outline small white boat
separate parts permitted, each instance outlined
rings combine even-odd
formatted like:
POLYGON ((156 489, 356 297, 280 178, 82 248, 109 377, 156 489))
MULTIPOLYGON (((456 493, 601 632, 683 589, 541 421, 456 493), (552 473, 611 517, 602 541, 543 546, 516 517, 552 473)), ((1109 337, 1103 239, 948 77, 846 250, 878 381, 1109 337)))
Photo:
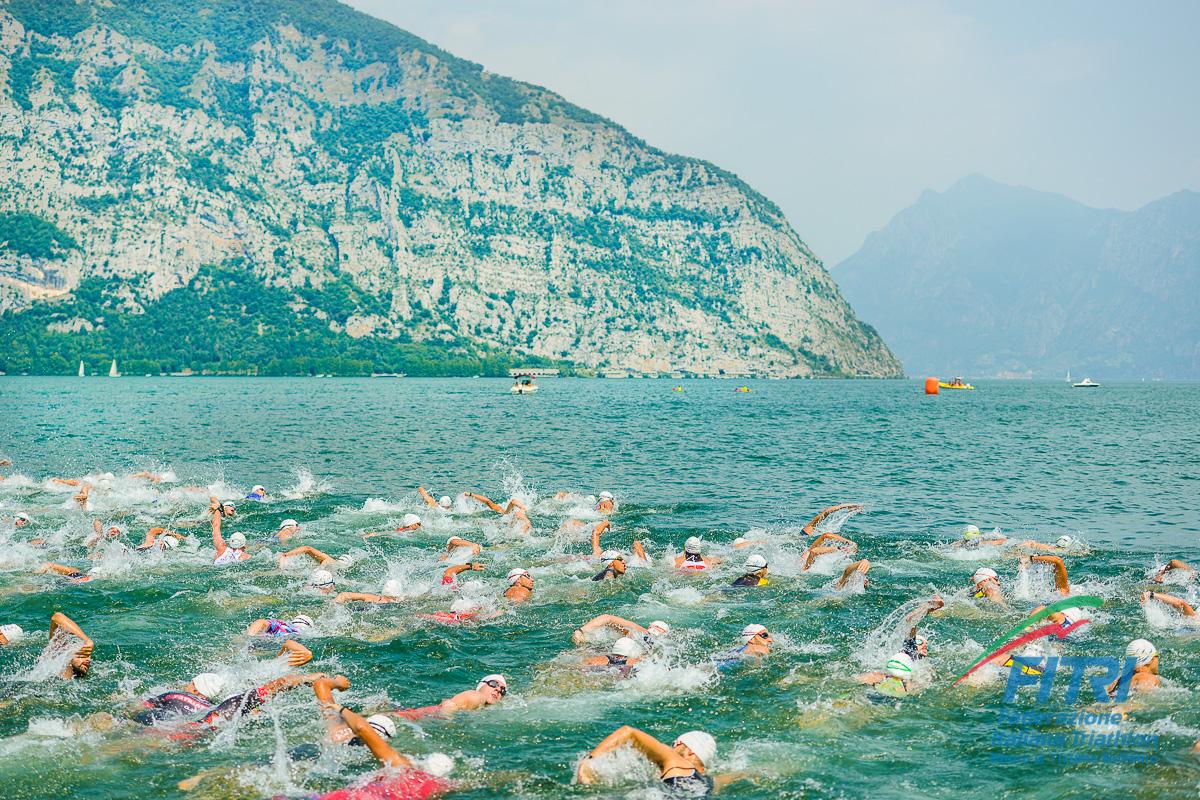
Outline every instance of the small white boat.
POLYGON ((1086 377, 1081 381, 1071 385, 1075 388, 1096 388, 1100 387, 1100 384, 1091 380, 1090 377, 1086 377))
POLYGON ((114 359, 111 364, 108 374, 109 377, 120 377, 121 375, 117 369, 117 363, 115 359, 114 359))
POLYGON ((532 394, 538 390, 532 375, 518 375, 514 377, 514 382, 510 390, 511 394, 532 394))

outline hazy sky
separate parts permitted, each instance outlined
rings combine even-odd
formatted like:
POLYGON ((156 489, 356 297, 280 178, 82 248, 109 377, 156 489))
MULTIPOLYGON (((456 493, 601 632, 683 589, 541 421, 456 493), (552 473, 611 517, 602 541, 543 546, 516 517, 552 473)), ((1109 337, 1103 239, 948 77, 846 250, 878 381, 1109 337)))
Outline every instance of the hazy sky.
POLYGON ((865 236, 913 201, 924 188, 942 189, 974 171, 1004 181, 1067 194, 1093 206, 1132 208, 1182 188, 1200 189, 1200 2, 1125 2, 1081 1, 993 2, 782 0, 349 0, 350 4, 497 72, 550 88, 577 104, 598 112, 664 150, 707 159, 735 172, 779 204, 802 236, 830 266, 856 251, 865 236))

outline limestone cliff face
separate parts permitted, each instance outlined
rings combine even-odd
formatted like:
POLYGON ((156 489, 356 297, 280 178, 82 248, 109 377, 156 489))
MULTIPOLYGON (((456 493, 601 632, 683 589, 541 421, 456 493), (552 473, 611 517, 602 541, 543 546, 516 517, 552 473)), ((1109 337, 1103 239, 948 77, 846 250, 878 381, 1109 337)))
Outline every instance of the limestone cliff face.
POLYGON ((66 233, 76 246, 46 257, 0 249, 0 308, 18 308, 68 293, 84 278, 99 276, 117 284, 122 309, 153 315, 156 298, 191 281, 204 264, 239 263, 268 285, 296 291, 296 313, 323 313, 318 289, 341 280, 379 301, 329 325, 338 335, 474 342, 597 368, 705 373, 898 375, 899 364, 873 330, 859 322, 827 273, 775 206, 731 175, 707 163, 665 154, 546 90, 495 76, 392 27, 326 0, 311 3, 153 0, 133 10, 98 1, 77 3, 66 20, 46 14, 35 2, 0 2, 0 211, 35 215, 66 233))

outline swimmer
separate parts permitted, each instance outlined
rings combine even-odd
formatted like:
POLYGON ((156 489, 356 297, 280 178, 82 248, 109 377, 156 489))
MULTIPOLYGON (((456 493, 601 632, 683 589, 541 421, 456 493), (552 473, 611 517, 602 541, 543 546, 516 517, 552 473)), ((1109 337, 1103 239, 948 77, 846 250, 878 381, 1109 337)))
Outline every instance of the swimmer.
POLYGON ((328 711, 337 714, 354 735, 360 739, 385 769, 369 783, 316 796, 314 800, 423 800, 445 793, 451 787, 444 780, 426 772, 415 769, 412 761, 392 748, 388 741, 370 721, 349 709, 339 706, 329 706, 328 711))
POLYGON ((136 549, 140 551, 147 551, 153 549, 163 550, 174 549, 180 541, 184 541, 186 537, 182 534, 162 527, 153 527, 148 530, 142 543, 136 549))
POLYGON ((363 535, 364 540, 391 533, 406 533, 415 531, 421 528, 422 522, 419 516, 412 513, 408 513, 403 516, 399 526, 393 531, 369 532, 363 535))
POLYGON ((452 508, 452 499, 448 496, 443 496, 436 500, 432 496, 424 487, 418 487, 418 492, 428 507, 438 508, 445 512, 449 512, 452 508))
POLYGON ((1032 563, 1044 563, 1050 565, 1054 572, 1056 588, 1058 592, 1064 596, 1070 596, 1070 587, 1067 570, 1063 559, 1056 555, 1037 555, 1033 556, 1024 555, 1020 556, 1020 565, 1019 569, 1024 570, 1032 563))
POLYGON ((857 549, 857 544, 851 540, 836 533, 822 533, 816 538, 805 552, 805 557, 801 567, 802 571, 806 571, 812 567, 818 557, 834 553, 854 553, 857 549), (827 541, 841 542, 835 545, 825 545, 827 541))
POLYGON ((670 747, 645 732, 625 724, 603 740, 576 767, 576 780, 580 785, 593 785, 600 779, 593 763, 594 759, 625 746, 630 746, 642 754, 658 768, 658 779, 670 795, 704 797, 735 780, 736 776, 711 776, 706 773, 716 755, 716 743, 712 736, 702 731, 691 731, 681 734, 670 747))
MULTIPOLYGON (((602 534, 611 529, 611 524, 607 519, 594 526, 591 537, 592 549, 593 556, 602 560, 611 560, 605 558, 605 553, 619 553, 615 550, 602 550, 601 545, 602 534)), ((632 550, 635 557, 648 564, 652 562, 645 552, 640 540, 635 540, 632 545, 632 550)), ((625 563, 622 557, 622 568, 618 572, 623 575, 625 563)), ((615 573, 609 577, 618 577, 615 573)), ((595 580, 602 580, 598 576, 595 580)))
POLYGON ((397 708, 393 711, 400 716, 412 720, 434 715, 449 716, 457 712, 479 710, 499 702, 507 695, 507 682, 502 674, 491 674, 480 679, 474 690, 465 690, 446 699, 435 705, 418 708, 397 708))
POLYGON ((749 556, 744 565, 745 573, 733 582, 731 586, 740 587, 756 587, 770 585, 767 577, 768 569, 768 563, 763 555, 755 553, 749 556))
POLYGON ((688 537, 684 544, 683 552, 675 558, 674 565, 676 569, 693 572, 706 570, 721 563, 721 559, 716 557, 710 557, 706 560, 701 554, 702 543, 699 537, 688 537))
POLYGON ((200 699, 208 707, 197 710, 204 715, 198 719, 190 720, 188 724, 214 726, 222 722, 230 721, 249 713, 256 713, 265 702, 275 695, 302 685, 310 685, 317 680, 326 676, 322 673, 288 675, 272 680, 261 686, 237 693, 218 703, 200 699))
POLYGON ((992 546, 999 546, 1006 543, 1007 539, 997 533, 991 533, 986 535, 992 538, 986 538, 977 526, 973 525, 967 525, 962 533, 962 538, 951 546, 956 548, 965 547, 992 546))
POLYGON ((319 568, 311 572, 309 576, 307 585, 322 594, 332 594, 335 590, 335 583, 333 574, 328 570, 323 568, 319 568))
POLYGON ((529 600, 532 596, 534 588, 534 580, 527 570, 519 568, 513 568, 507 575, 508 588, 504 593, 504 597, 514 603, 521 603, 529 600))
POLYGON ((577 644, 583 644, 589 640, 588 634, 604 628, 611 628, 617 630, 624 636, 636 638, 640 637, 647 645, 652 644, 655 638, 665 636, 670 633, 670 628, 665 622, 658 620, 651 622, 646 628, 626 619, 609 614, 605 614, 593 618, 573 631, 572 639, 577 644))
POLYGON ((383 594, 375 594, 351 592, 341 592, 334 599, 335 603, 344 604, 348 602, 362 602, 374 604, 389 604, 403 602, 403 587, 400 581, 396 579, 388 579, 383 586, 383 594))
POLYGON ((285 639, 289 637, 302 635, 311 631, 314 624, 312 619, 308 615, 300 614, 288 622, 274 618, 262 618, 254 620, 245 631, 246 635, 255 636, 268 636, 280 639, 285 639))
POLYGON ((474 562, 465 564, 448 567, 443 573, 441 586, 453 589, 457 589, 459 585, 456 576, 461 573, 467 571, 483 571, 485 564, 474 562))
POLYGON ((25 637, 25 633, 21 626, 14 624, 5 624, 0 626, 0 646, 11 646, 25 637))
POLYGON ((277 563, 282 569, 287 559, 302 556, 307 556, 316 562, 318 566, 325 568, 336 568, 340 566, 346 566, 351 560, 347 554, 336 558, 313 547, 305 545, 277 555, 277 563))
POLYGON ((1197 616, 1197 612, 1193 607, 1183 600, 1177 597, 1159 592, 1151 591, 1141 593, 1140 601, 1143 606, 1149 601, 1153 600, 1164 604, 1179 612, 1183 616, 1189 618, 1193 618, 1197 616))
POLYGON ((86 510, 90 494, 92 488, 90 484, 85 483, 79 492, 75 495, 73 499, 81 509, 86 510))
POLYGON ((1129 692, 1151 692, 1161 687, 1161 680, 1158 675, 1159 669, 1159 654, 1157 649, 1150 641, 1143 639, 1135 639, 1128 644, 1125 652, 1127 657, 1136 659, 1132 676, 1123 675, 1107 687, 1107 691, 1110 697, 1115 696, 1117 688, 1122 680, 1129 679, 1129 692))
POLYGON ((928 642, 927 638, 918 632, 914 626, 910 631, 902 646, 902 651, 912 659, 917 660, 923 659, 929 656, 928 642))
POLYGON ((642 660, 644 653, 642 646, 632 638, 625 635, 614 642, 610 653, 606 655, 586 656, 580 662, 583 667, 590 668, 600 667, 605 668, 617 667, 622 668, 632 667, 642 660))
POLYGON ((600 554, 599 559, 606 564, 601 571, 592 577, 592 581, 600 581, 619 578, 624 575, 627 569, 624 555, 620 552, 615 550, 606 550, 600 554))
POLYGON ((73 567, 52 562, 44 562, 35 572, 35 574, 53 574, 61 576, 67 579, 70 583, 77 584, 84 583, 93 579, 90 574, 85 574, 73 567))
POLYGON ((867 573, 871 565, 868 559, 862 559, 852 563, 845 568, 841 576, 835 584, 835 588, 838 590, 844 589, 851 580, 861 576, 862 585, 865 590, 869 585, 869 580, 867 577, 867 573))
POLYGON ((90 550, 106 539, 111 540, 117 539, 124 535, 125 529, 121 526, 114 523, 104 528, 98 519, 94 519, 92 524, 95 535, 84 544, 90 550))
POLYGON ((278 540, 282 543, 286 541, 297 534, 301 531, 301 525, 294 519, 288 518, 281 521, 275 534, 278 540))
MULTIPOLYGON (((333 700, 332 691, 336 689, 343 691, 350 689, 350 681, 343 675, 338 675, 333 678, 324 677, 313 682, 313 690, 326 723, 327 739, 335 744, 346 744, 362 747, 365 743, 345 722, 338 711, 339 705, 333 700)), ((366 718, 366 722, 385 740, 393 738, 396 732, 395 722, 385 714, 375 714, 366 718)))
POLYGON ((977 570, 972 577, 974 588, 973 597, 977 599, 985 598, 1007 609, 1007 604, 1003 597, 997 572, 989 568, 984 567, 977 570))
POLYGON ((466 493, 465 496, 482 503, 490 509, 504 517, 508 517, 508 525, 513 532, 526 536, 532 532, 532 525, 527 515, 527 510, 523 503, 515 498, 510 498, 507 507, 502 507, 481 494, 475 493, 466 493))
POLYGON ((852 514, 858 513, 864 510, 864 506, 860 504, 840 504, 825 508, 812 518, 802 529, 802 533, 806 535, 814 535, 816 532, 816 526, 833 514, 842 511, 848 511, 852 514))
POLYGON ((430 614, 415 614, 418 618, 431 620, 443 624, 457 624, 475 620, 492 619, 501 614, 497 611, 482 613, 482 605, 477 601, 463 597, 454 600, 449 611, 441 611, 430 614))
POLYGON ((885 671, 874 671, 854 676, 857 682, 872 686, 882 693, 891 696, 900 696, 914 693, 911 682, 914 674, 915 665, 912 657, 907 652, 899 652, 892 655, 885 667, 885 671))
POLYGON ((731 547, 735 549, 741 549, 758 545, 766 544, 767 541, 763 539, 747 539, 749 538, 739 536, 732 541, 731 547))
POLYGON ((13 527, 20 528, 30 524, 31 520, 30 515, 24 512, 18 512, 13 516, 12 523, 13 527))
POLYGON ((446 553, 441 556, 440 560, 444 561, 449 559, 451 553, 456 549, 461 547, 465 547, 470 549, 472 555, 479 555, 482 547, 478 544, 457 536, 450 536, 447 541, 446 548, 446 553))
POLYGON ((1194 580, 1196 576, 1197 570, 1179 559, 1172 559, 1155 574, 1153 581, 1160 584, 1164 583, 1164 579, 1166 575, 1172 572, 1182 572, 1191 573, 1187 577, 1188 580, 1194 580))
POLYGON ((90 670, 94 648, 94 643, 75 622, 61 612, 55 612, 51 618, 48 633, 48 642, 42 657, 56 647, 56 643, 68 638, 73 638, 80 642, 80 647, 76 648, 67 666, 61 674, 62 679, 70 680, 87 676, 90 670))
POLYGON ((250 558, 250 554, 246 550, 247 544, 246 537, 240 532, 232 533, 227 542, 222 533, 222 518, 226 516, 225 505, 217 505, 214 497, 210 506, 212 539, 215 550, 214 565, 226 565, 236 563, 250 558))
POLYGON ((738 646, 717 658, 718 666, 723 667, 738 663, 746 656, 762 657, 770 654, 773 639, 767 628, 760 624, 749 624, 743 628, 738 638, 738 646))
POLYGON ((595 507, 596 511, 603 514, 611 514, 615 512, 616 507, 614 495, 608 491, 601 491, 598 497, 598 501, 595 507))
POLYGON ((265 487, 261 485, 255 485, 247 495, 245 499, 259 501, 264 501, 267 497, 267 493, 265 487))
POLYGON ((131 478, 140 478, 145 479, 152 483, 159 483, 165 480, 165 476, 148 471, 142 471, 140 472, 134 473, 129 476, 131 478))
POLYGON ((194 716, 200 713, 213 710, 226 683, 225 678, 217 673, 206 672, 197 674, 183 689, 168 692, 144 699, 142 703, 144 710, 133 717, 139 724, 148 725, 174 717, 194 716))
POLYGON ((218 510, 222 517, 232 517, 236 515, 236 506, 232 500, 218 501, 216 497, 210 496, 209 514, 218 510))

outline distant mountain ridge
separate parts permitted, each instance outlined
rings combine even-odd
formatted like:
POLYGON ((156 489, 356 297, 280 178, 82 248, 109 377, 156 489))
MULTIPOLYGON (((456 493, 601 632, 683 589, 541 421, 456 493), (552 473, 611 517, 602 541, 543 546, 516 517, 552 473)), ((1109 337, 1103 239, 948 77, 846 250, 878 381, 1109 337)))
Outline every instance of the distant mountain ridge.
POLYGON ((824 268, 771 201, 713 164, 662 152, 548 90, 489 73, 414 36, 331 0, 0 0, 0 339, 0 370, 73 372, 80 358, 98 366, 115 356, 134 373, 199 369, 240 372, 494 372, 507 360, 568 364, 595 370, 728 374, 895 376, 901 367, 874 330, 860 323, 824 268))
POLYGON ((1056 378, 1070 371, 1075 377, 1200 379, 1200 193, 1182 190, 1131 212, 1091 208, 1061 195, 1002 184, 974 174, 943 192, 928 191, 866 240, 862 248, 832 270, 838 285, 862 318, 878 329, 911 374, 1056 378))

